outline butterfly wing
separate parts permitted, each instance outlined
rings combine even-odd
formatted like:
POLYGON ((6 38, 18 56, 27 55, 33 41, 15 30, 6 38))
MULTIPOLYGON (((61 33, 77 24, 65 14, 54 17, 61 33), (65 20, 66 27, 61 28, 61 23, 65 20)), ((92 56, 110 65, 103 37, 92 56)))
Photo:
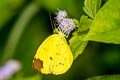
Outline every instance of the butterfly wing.
POLYGON ((59 74, 65 73, 70 67, 72 65, 73 59, 72 53, 68 45, 66 40, 63 35, 55 34, 52 35, 45 40, 41 45, 37 51, 37 52, 34 59, 33 63, 33 67, 38 71, 45 74, 49 74, 50 73, 58 75, 59 74))
POLYGON ((57 34, 57 36, 54 41, 55 42, 57 43, 53 46, 54 51, 53 49, 54 52, 52 54, 53 60, 51 62, 51 66, 50 64, 51 68, 52 73, 57 75, 60 74, 64 73, 69 69, 72 64, 73 60, 73 56, 71 51, 68 45, 66 40, 63 35, 61 35, 57 34))

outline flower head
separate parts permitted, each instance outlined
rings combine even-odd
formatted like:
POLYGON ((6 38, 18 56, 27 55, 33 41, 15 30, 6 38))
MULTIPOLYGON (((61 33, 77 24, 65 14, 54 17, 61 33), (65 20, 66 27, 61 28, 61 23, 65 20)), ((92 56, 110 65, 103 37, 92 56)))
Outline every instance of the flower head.
POLYGON ((64 11, 60 10, 59 10, 57 14, 56 18, 59 24, 63 19, 63 18, 67 17, 67 14, 65 10, 64 11))
POLYGON ((72 30, 76 28, 76 26, 73 20, 74 19, 68 18, 67 17, 67 12, 65 11, 59 10, 57 14, 56 18, 58 25, 58 30, 59 30, 63 33, 64 33, 66 37, 67 37, 72 30))
POLYGON ((63 19, 60 24, 59 27, 62 32, 68 34, 74 29, 76 28, 76 26, 73 20, 74 19, 68 18, 63 18, 63 19))

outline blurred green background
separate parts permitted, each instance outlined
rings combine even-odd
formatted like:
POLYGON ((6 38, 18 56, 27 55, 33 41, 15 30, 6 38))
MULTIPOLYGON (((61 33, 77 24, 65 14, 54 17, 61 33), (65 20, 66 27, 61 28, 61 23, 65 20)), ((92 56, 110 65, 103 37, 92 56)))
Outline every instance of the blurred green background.
MULTIPOLYGON (((17 60, 21 62, 22 64, 22 69, 11 77, 11 80, 84 80, 90 77, 101 75, 118 74, 120 74, 120 45, 110 44, 101 43, 93 42, 89 42, 89 43, 83 54, 76 59, 68 72, 62 75, 54 76, 56 75, 44 75, 37 72, 32 68, 32 62, 36 51, 39 46, 43 41, 45 38, 54 33, 51 26, 49 17, 49 13, 54 14, 57 12, 57 8, 64 10, 66 10, 69 16, 73 18, 79 19, 84 13, 83 10, 84 0, 0 0, 0 56, 0 62, 1 66, 5 64, 6 61, 12 58, 17 60)), ((107 0, 103 0, 104 3, 107 0)))

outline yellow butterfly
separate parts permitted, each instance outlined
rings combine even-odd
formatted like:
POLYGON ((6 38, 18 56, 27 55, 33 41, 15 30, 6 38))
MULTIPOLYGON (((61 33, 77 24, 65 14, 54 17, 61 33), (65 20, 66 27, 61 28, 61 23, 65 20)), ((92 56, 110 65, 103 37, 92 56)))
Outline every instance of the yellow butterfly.
POLYGON ((60 34, 54 34, 48 37, 40 46, 37 51, 33 61, 33 66, 35 70, 44 74, 52 74, 50 73, 57 75, 65 73, 71 66, 73 61, 73 56, 71 51, 65 38, 63 33, 58 33, 60 34))
POLYGON ((68 70, 71 66, 73 62, 73 56, 70 48, 65 38, 65 33, 68 32, 67 34, 69 35, 70 31, 73 30, 74 26, 75 26, 72 20, 72 19, 65 18, 63 21, 65 22, 61 22, 58 28, 54 30, 55 34, 52 35, 47 38, 40 46, 37 51, 33 61, 33 66, 35 70, 44 74, 52 74, 57 75, 62 74, 68 71, 68 70), (63 29, 60 29, 61 28, 63 29))

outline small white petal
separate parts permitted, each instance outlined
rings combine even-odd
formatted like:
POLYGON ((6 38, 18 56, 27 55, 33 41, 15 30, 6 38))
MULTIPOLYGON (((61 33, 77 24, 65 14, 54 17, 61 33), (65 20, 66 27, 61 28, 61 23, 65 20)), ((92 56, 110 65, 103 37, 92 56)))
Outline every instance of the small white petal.
POLYGON ((60 27, 61 31, 65 31, 64 32, 69 34, 72 30, 76 28, 76 25, 75 25, 73 20, 69 18, 64 18, 61 22, 59 26, 59 29, 60 27))
POLYGON ((59 24, 62 20, 63 20, 63 17, 64 19, 67 15, 66 11, 59 10, 57 14, 56 18, 59 24))

